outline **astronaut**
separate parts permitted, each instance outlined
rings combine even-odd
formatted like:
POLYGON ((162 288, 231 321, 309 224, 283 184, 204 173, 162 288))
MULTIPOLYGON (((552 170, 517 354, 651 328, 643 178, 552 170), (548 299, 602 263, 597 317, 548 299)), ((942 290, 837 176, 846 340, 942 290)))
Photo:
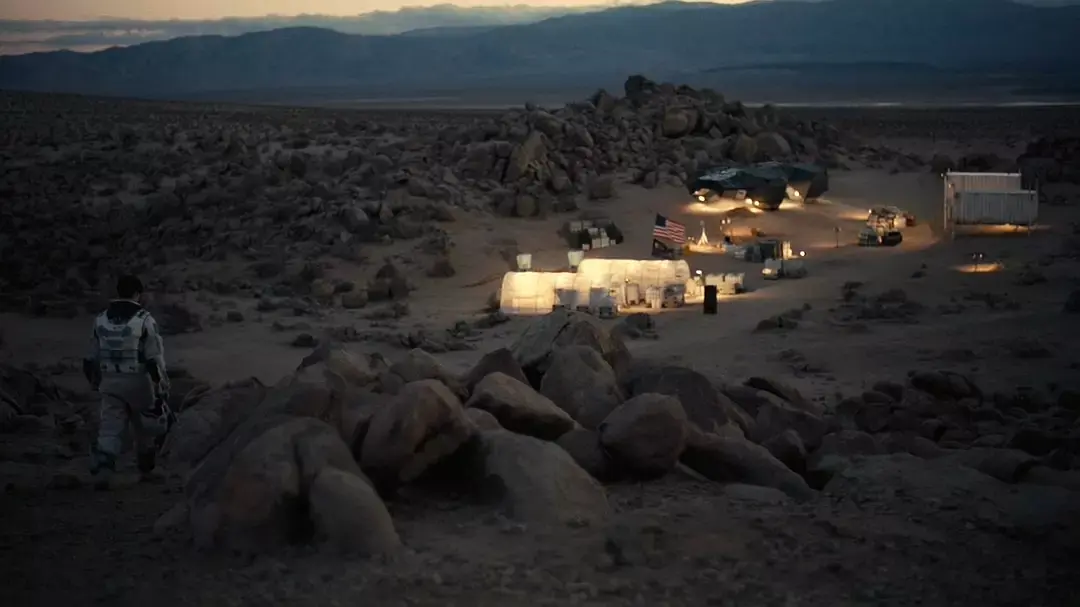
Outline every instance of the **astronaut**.
POLYGON ((83 362, 84 375, 102 397, 97 441, 93 448, 91 470, 98 488, 107 488, 124 445, 125 431, 130 430, 136 450, 140 480, 149 481, 157 478, 154 474, 156 454, 174 418, 168 407, 169 382, 166 371, 163 343, 154 318, 142 305, 143 285, 137 277, 125 274, 119 278, 117 285, 117 299, 111 301, 107 309, 96 318, 88 356, 83 362))

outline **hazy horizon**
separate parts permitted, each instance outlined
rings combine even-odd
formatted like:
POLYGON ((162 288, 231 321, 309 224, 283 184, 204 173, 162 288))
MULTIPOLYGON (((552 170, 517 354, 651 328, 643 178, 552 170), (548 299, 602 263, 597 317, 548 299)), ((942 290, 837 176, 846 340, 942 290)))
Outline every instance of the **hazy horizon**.
MULTIPOLYGON (((450 4, 462 8, 489 7, 511 8, 517 6, 526 6, 535 8, 589 6, 612 4, 649 4, 662 0, 626 0, 619 2, 604 0, 535 0, 499 2, 495 0, 457 0, 453 2, 418 2, 414 0, 371 0, 361 3, 345 0, 233 0, 229 2, 210 0, 189 0, 183 3, 149 0, 136 3, 126 0, 50 0, 46 3, 35 0, 10 0, 0 6, 0 19, 21 20, 90 21, 116 19, 147 20, 208 20, 234 17, 247 18, 273 16, 323 15, 328 16, 354 16, 377 11, 393 11, 404 8, 426 7, 450 4)), ((743 3, 750 0, 699 0, 721 4, 743 3)))
MULTIPOLYGON (((193 0, 182 4, 152 0, 136 3, 129 0, 9 0, 0 5, 0 55, 14 55, 61 50, 89 52, 187 36, 210 35, 232 36, 284 27, 303 26, 326 28, 349 34, 392 35, 419 29, 468 26, 494 26, 529 23, 570 13, 616 7, 649 5, 671 0, 499 0, 459 0, 455 2, 404 0, 377 0, 360 3, 338 0, 235 0, 228 2, 193 0)), ((1049 6, 1076 3, 1080 0, 1011 0, 1023 4, 1049 6)), ((677 0, 725 5, 743 4, 755 0, 677 0)), ((820 2, 824 0, 785 0, 804 2, 820 2)))

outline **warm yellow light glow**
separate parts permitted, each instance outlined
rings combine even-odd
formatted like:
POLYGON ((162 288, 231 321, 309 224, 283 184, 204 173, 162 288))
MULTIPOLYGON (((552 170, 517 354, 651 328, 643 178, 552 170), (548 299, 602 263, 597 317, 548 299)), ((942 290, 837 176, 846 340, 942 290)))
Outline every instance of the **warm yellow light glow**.
POLYGON ((1000 262, 983 262, 985 263, 960 265, 954 267, 955 270, 964 273, 994 273, 1002 271, 1004 269, 1004 265, 1000 262))
POLYGON ((850 221, 865 222, 868 220, 868 216, 854 210, 849 211, 843 211, 838 214, 839 219, 850 221))
MULTIPOLYGON (((702 245, 695 243, 691 243, 687 245, 687 250, 689 253, 700 254, 708 254, 719 255, 725 252, 724 248, 720 246, 708 244, 702 245)), ((699 270, 698 274, 700 274, 699 270)))
POLYGON ((1007 224, 1000 225, 959 225, 955 227, 962 229, 966 234, 975 235, 989 235, 991 236, 1000 235, 1027 234, 1028 233, 1045 229, 1045 226, 1026 226, 1007 224))

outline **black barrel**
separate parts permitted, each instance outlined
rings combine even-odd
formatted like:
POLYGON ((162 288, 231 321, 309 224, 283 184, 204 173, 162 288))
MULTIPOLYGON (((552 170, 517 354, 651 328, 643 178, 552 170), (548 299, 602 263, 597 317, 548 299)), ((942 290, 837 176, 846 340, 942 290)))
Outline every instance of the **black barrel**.
POLYGON ((703 313, 709 315, 716 315, 718 311, 718 290, 716 285, 706 285, 704 291, 704 296, 703 313))

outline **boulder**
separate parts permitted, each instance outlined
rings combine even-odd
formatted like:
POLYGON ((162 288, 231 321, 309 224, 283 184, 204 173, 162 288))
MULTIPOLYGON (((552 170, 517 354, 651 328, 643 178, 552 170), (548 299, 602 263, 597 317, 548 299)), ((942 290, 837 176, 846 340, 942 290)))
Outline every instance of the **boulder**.
POLYGON ((696 126, 698 115, 693 109, 687 108, 671 108, 666 111, 663 117, 661 129, 664 136, 671 138, 678 138, 690 134, 696 126))
POLYGON ((491 414, 484 410, 472 408, 467 408, 465 412, 467 416, 477 429, 481 431, 490 430, 499 430, 503 429, 496 418, 491 414))
POLYGON ((958 373, 945 371, 925 371, 912 374, 910 380, 912 386, 936 398, 950 398, 954 399, 969 398, 981 398, 982 394, 980 389, 966 377, 958 373))
POLYGON ((782 406, 788 404, 783 398, 766 391, 742 385, 726 385, 721 388, 721 392, 731 400, 752 418, 756 418, 760 408, 767 404, 782 406))
POLYGON ((347 394, 342 404, 340 427, 341 437, 350 448, 356 459, 360 458, 362 450, 362 445, 374 416, 379 409, 389 405, 392 401, 391 395, 377 393, 366 389, 358 389, 347 394))
POLYGON ((565 450, 573 458, 575 462, 596 479, 602 482, 613 482, 622 479, 621 472, 608 455, 601 443, 599 434, 595 431, 577 427, 559 438, 556 444, 565 450))
POLYGON ((783 136, 778 133, 772 132, 764 132, 757 135, 754 139, 756 146, 758 156, 764 160, 779 160, 790 156, 792 152, 790 143, 783 136))
POLYGON ((396 552, 402 545, 388 511, 371 484, 358 473, 330 467, 326 467, 319 472, 310 486, 308 501, 315 542, 338 554, 371 556, 396 552))
POLYGON ((751 433, 753 429, 753 420, 730 399, 720 392, 710 379, 691 369, 676 366, 665 365, 663 366, 643 366, 635 368, 628 373, 627 384, 632 395, 651 393, 664 394, 676 397, 681 403, 689 421, 705 432, 712 432, 716 427, 732 422, 736 424, 746 433, 751 433))
POLYGON ((457 397, 441 382, 431 379, 407 383, 387 406, 379 407, 372 418, 362 445, 360 462, 363 469, 375 482, 381 493, 392 492, 398 485, 416 479, 431 466, 456 452, 475 433, 475 428, 466 416, 457 397))
POLYGON ((1039 459, 1021 451, 1009 449, 981 448, 951 451, 941 455, 939 459, 945 462, 974 469, 1006 483, 1017 483, 1023 481, 1028 472, 1039 463, 1039 459))
POLYGON ((754 441, 761 444, 786 431, 791 430, 795 432, 807 449, 814 450, 821 444, 822 438, 828 430, 828 425, 823 418, 787 404, 779 404, 769 403, 759 408, 755 423, 754 432, 750 435, 754 441))
POLYGON ((484 355, 459 381, 470 395, 478 383, 492 373, 499 372, 528 385, 529 382, 512 352, 506 348, 499 348, 484 355))
POLYGON ((661 476, 674 469, 685 446, 688 429, 686 415, 678 399, 667 395, 646 393, 636 396, 618 406, 600 425, 598 429, 601 444, 621 467, 636 477, 647 479, 661 476))
POLYGON ((819 416, 825 413, 824 405, 811 401, 803 396, 797 389, 775 379, 762 377, 752 377, 745 381, 746 386, 773 394, 781 398, 797 408, 819 416))
POLYGON ((880 455, 885 453, 883 446, 871 435, 865 432, 854 430, 841 430, 825 435, 822 439, 820 447, 813 454, 813 458, 818 459, 830 455, 842 456, 846 457, 864 455, 880 455))
POLYGON ((552 356, 551 366, 544 375, 540 385, 540 392, 586 428, 595 429, 624 399, 614 373, 599 353, 587 346, 576 346, 559 347, 552 356))
POLYGON ((426 380, 437 380, 449 388, 460 398, 466 397, 467 393, 457 377, 443 366, 433 355, 419 348, 414 348, 408 352, 404 358, 390 366, 390 372, 400 377, 406 384, 426 380))
POLYGON ((175 424, 170 430, 162 447, 160 458, 161 463, 169 468, 180 469, 192 467, 200 461, 248 416, 258 408, 266 393, 266 388, 256 377, 238 381, 230 382, 203 394, 179 413, 175 424))
POLYGON ((336 429, 316 419, 278 415, 271 415, 247 421, 235 430, 193 470, 184 488, 195 546, 205 549, 223 548, 241 552, 258 553, 292 544, 330 541, 335 549, 364 553, 395 549, 399 544, 388 513, 377 496, 358 490, 330 492, 324 484, 348 474, 363 484, 367 482, 336 429), (325 479, 313 505, 311 489, 319 476, 326 474, 325 479), (339 538, 330 538, 327 534, 340 531, 346 523, 354 532, 339 538), (318 523, 312 519, 313 508, 321 514, 318 523), (340 513, 351 513, 351 519, 342 520, 340 513), (341 476, 327 471, 338 470, 341 476))
POLYGON ((548 398, 537 392, 530 386, 501 372, 495 372, 488 375, 476 385, 471 397, 464 405, 468 408, 477 408, 491 413, 502 427, 513 432, 547 440, 555 440, 575 427, 575 422, 567 413, 548 398))
POLYGON ((805 473, 807 460, 807 450, 799 434, 790 429, 773 436, 762 443, 763 447, 778 460, 785 464, 791 470, 801 475, 805 473))
POLYGON ((530 323, 519 336, 510 349, 532 385, 537 388, 551 363, 552 352, 559 346, 580 345, 591 347, 604 357, 610 366, 617 371, 629 363, 629 353, 622 341, 606 332, 594 317, 584 313, 562 309, 558 309, 530 323))
POLYGON ((776 458, 766 449, 732 433, 720 435, 691 430, 684 452, 680 459, 682 463, 711 480, 724 483, 738 483, 777 488, 797 500, 806 500, 816 495, 801 477, 776 458))
POLYGON ((565 450, 553 443, 503 430, 483 432, 479 436, 473 461, 477 468, 473 478, 478 481, 481 494, 497 501, 511 518, 524 522, 543 524, 595 524, 605 522, 612 514, 604 489, 592 476, 579 466, 565 450))

